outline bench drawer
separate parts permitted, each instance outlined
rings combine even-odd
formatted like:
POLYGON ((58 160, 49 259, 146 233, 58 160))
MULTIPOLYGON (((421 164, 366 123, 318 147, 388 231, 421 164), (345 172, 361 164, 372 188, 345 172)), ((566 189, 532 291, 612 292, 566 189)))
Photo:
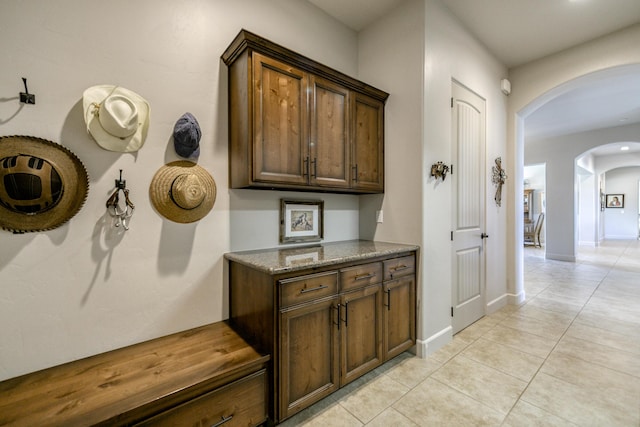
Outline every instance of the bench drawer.
POLYGON ((337 292, 337 271, 333 271, 322 273, 309 275, 280 281, 280 291, 281 307, 283 308, 305 302, 336 294, 337 292))
POLYGON ((266 385, 266 370, 263 369, 250 376, 243 378, 176 407, 146 420, 136 426, 218 426, 222 427, 245 426, 256 426, 262 424, 267 418, 266 396, 267 392, 266 385))

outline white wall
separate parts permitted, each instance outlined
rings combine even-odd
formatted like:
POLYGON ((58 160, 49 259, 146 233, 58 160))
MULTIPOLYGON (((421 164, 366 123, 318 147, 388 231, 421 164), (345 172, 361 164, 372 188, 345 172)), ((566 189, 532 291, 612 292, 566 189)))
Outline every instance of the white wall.
POLYGON ((390 94, 385 109, 385 195, 362 196, 360 200, 360 237, 386 241, 411 243, 421 245, 422 221, 422 153, 422 125, 423 117, 422 100, 424 44, 424 2, 420 0, 408 0, 369 27, 359 33, 359 71, 362 79, 385 88, 390 94), (383 223, 376 223, 376 213, 380 209, 383 213, 383 223))
POLYGON ((630 167, 618 168, 611 170, 606 173, 606 181, 605 194, 624 194, 624 208, 605 208, 604 214, 604 235, 605 239, 634 239, 638 238, 638 222, 639 218, 638 195, 638 187, 640 180, 640 163, 635 167, 630 167))
MULTIPOLYGON (((511 201, 507 206, 509 235, 507 251, 508 255, 508 291, 515 303, 525 299, 522 283, 522 227, 519 220, 523 213, 519 202, 522 198, 522 167, 524 160, 523 130, 525 117, 548 100, 569 89, 575 84, 585 84, 600 71, 622 66, 633 66, 640 63, 640 51, 637 47, 640 40, 640 24, 618 32, 510 70, 509 75, 512 87, 508 108, 507 139, 508 155, 507 173, 515 179, 507 182, 507 191, 511 201)), ((565 206, 563 199, 572 198, 573 191, 566 193, 557 200, 549 194, 553 184, 570 182, 573 186, 573 175, 567 175, 563 169, 551 174, 547 168, 547 240, 559 230, 551 230, 552 213, 549 209, 552 203, 560 203, 565 212, 553 222, 561 223, 564 229, 573 229, 575 211, 572 204, 565 206)), ((563 244, 551 248, 548 240, 547 245, 547 257, 550 249, 560 258, 571 259, 575 257, 574 250, 563 244)), ((553 158, 551 153, 536 162, 543 162, 553 158)))
MULTIPOLYGON (((184 329, 224 319, 228 314, 223 255, 228 251, 278 245, 279 198, 292 193, 229 190, 227 159, 227 70, 219 57, 242 27, 357 78, 358 67, 357 35, 307 2, 295 0, 196 0, 186 1, 164 0, 115 1, 77 0, 3 0, 0 5, 0 48, 3 58, 0 70, 0 135, 34 135, 63 144, 82 158, 90 176, 90 194, 82 210, 67 224, 50 232, 16 235, 0 231, 0 380, 184 329), (197 223, 186 225, 165 220, 152 209, 147 192, 154 173, 164 164, 177 158, 170 143, 174 122, 187 110, 197 116, 203 132, 199 162, 216 180, 218 192, 213 212, 197 223), (86 134, 82 111, 82 92, 95 84, 118 84, 142 94, 151 104, 151 120, 147 141, 139 153, 123 154, 104 151, 86 134), (104 204, 113 187, 121 168, 136 207, 129 232, 118 234, 108 225, 104 204), (20 106, 16 97, 23 89, 21 77, 28 77, 29 91, 36 94, 36 106, 20 106)), ((306 194, 296 196, 325 199, 326 241, 358 238, 358 196, 306 194)))
POLYGON ((506 155, 506 110, 507 97, 500 92, 500 81, 506 74, 506 68, 501 64, 475 39, 471 36, 440 2, 427 0, 425 14, 424 103, 423 135, 422 144, 423 168, 422 172, 423 188, 422 208, 423 214, 423 249, 422 254, 423 276, 422 288, 423 310, 421 343, 428 353, 435 350, 451 339, 451 319, 450 315, 452 270, 450 232, 452 228, 452 196, 451 180, 436 185, 429 177, 429 166, 437 161, 452 164, 450 97, 452 80, 456 80, 477 93, 486 100, 487 116, 485 161, 487 166, 485 191, 486 213, 486 232, 490 237, 486 242, 486 295, 487 313, 505 304, 506 280, 505 254, 506 224, 506 207, 496 207, 494 200, 495 187, 491 184, 490 175, 495 157, 506 155))
MULTIPOLYGON (((408 0, 359 34, 359 67, 362 79, 385 88, 390 94, 385 110, 385 195, 362 196, 360 200, 360 237, 369 239, 416 244, 425 250, 425 243, 421 238, 423 228, 422 201, 422 122, 423 118, 422 101, 422 69, 424 53, 424 3, 420 0, 408 0), (383 213, 383 223, 376 223, 376 213, 381 209, 383 213)), ((418 262, 418 289, 422 289, 421 283, 428 275, 423 264, 418 262)), ((417 317, 421 318, 426 308, 419 291, 417 297, 417 317)), ((418 320, 418 338, 424 334, 418 320)))
POLYGON ((598 242, 597 225, 597 218, 599 206, 599 200, 597 176, 592 173, 587 173, 581 174, 577 174, 578 184, 578 199, 577 218, 576 222, 578 230, 578 239, 579 245, 596 246, 598 242))

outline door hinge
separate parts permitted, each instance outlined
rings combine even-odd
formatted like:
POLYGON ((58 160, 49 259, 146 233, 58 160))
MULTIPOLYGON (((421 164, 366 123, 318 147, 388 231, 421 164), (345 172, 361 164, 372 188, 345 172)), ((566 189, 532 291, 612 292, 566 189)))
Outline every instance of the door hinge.
POLYGON ((451 108, 455 107, 454 106, 454 100, 452 96, 451 98, 451 108))
POLYGON ((450 238, 452 242, 453 240, 453 231, 449 232, 451 233, 450 238))
POLYGON ((453 174, 454 166, 455 165, 451 164, 450 169, 450 174, 453 174))
POLYGON ((451 310, 451 317, 454 317, 454 309, 452 305, 451 310))

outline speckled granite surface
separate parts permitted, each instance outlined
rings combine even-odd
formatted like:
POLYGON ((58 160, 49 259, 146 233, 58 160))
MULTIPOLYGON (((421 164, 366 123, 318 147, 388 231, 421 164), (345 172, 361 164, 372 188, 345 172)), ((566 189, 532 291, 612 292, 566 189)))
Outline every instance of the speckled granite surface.
POLYGON ((362 240, 335 242, 310 246, 291 248, 279 248, 249 251, 233 252, 225 254, 226 259, 250 266, 270 274, 276 274, 305 269, 312 267, 319 267, 371 258, 379 256, 390 255, 419 249, 417 245, 412 245, 362 240))

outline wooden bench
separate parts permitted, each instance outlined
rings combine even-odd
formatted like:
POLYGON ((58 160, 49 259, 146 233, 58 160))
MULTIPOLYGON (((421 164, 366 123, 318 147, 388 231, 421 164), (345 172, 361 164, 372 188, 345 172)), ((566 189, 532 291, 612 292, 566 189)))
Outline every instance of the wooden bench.
POLYGON ((267 364, 269 356, 261 355, 243 340, 225 321, 203 326, 68 363, 0 382, 0 425, 23 426, 154 425, 245 425, 261 425, 267 418, 267 364))

